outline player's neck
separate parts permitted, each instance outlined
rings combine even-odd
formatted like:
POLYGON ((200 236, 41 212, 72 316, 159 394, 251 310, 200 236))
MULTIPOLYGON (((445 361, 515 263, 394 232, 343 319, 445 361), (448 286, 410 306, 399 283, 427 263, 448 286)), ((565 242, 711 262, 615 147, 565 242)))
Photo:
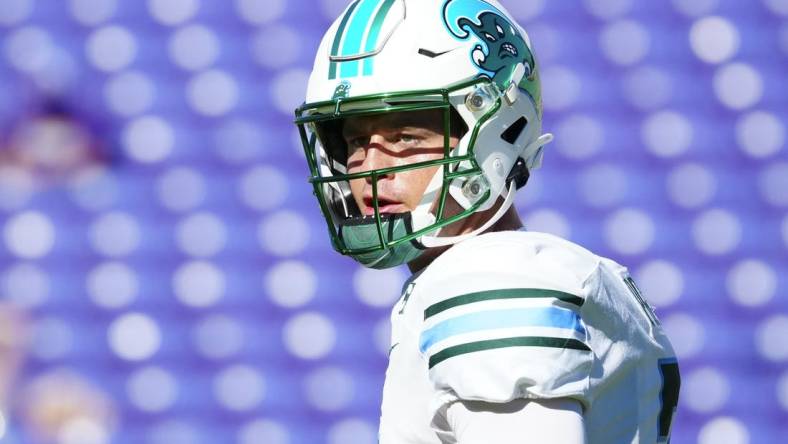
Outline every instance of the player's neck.
MULTIPOLYGON (((510 231, 522 229, 523 225, 517 212, 514 207, 510 207, 498 221, 484 233, 502 231, 510 231)), ((439 256, 452 247, 452 245, 444 247, 430 248, 416 259, 408 263, 408 267, 412 273, 416 273, 422 270, 430 264, 439 256)), ((483 224, 497 209, 498 204, 491 209, 481 213, 476 213, 468 217, 462 227, 455 233, 446 233, 446 235, 461 235, 472 231, 477 227, 483 224)))

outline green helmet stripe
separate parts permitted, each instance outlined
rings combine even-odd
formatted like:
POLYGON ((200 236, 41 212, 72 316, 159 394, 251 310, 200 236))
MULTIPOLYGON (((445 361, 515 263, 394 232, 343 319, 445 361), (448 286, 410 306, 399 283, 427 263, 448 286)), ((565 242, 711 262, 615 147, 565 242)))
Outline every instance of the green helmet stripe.
MULTIPOLYGON (((365 52, 373 51, 376 47, 380 32, 384 21, 394 3, 395 0, 386 0, 380 8, 374 19, 366 41, 365 52)), ((373 74, 374 61, 374 57, 370 57, 364 60, 363 75, 366 76, 373 74)))
MULTIPOLYGON (((356 0, 349 8, 341 21, 334 38, 332 46, 331 55, 334 56, 338 55, 340 44, 347 24, 355 9, 361 0, 356 0)), ((337 62, 331 62, 329 70, 329 79, 336 79, 337 62)))
MULTIPOLYGON (((345 56, 358 54, 362 44, 362 39, 368 27, 371 16, 378 5, 379 0, 362 0, 356 12, 351 21, 342 45, 342 51, 341 55, 345 56)), ((359 67, 359 62, 356 60, 351 61, 341 62, 340 71, 340 78, 354 77, 358 75, 359 67)))

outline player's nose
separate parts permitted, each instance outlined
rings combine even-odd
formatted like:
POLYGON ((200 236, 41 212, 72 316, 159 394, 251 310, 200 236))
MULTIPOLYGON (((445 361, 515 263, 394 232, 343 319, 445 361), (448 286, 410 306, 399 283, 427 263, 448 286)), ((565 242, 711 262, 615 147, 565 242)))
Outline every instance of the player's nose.
MULTIPOLYGON (((374 134, 370 137, 366 152, 364 162, 362 166, 364 171, 371 171, 384 169, 394 166, 392 152, 392 148, 386 138, 381 135, 374 134)), ((367 182, 371 184, 375 176, 379 179, 394 177, 392 173, 386 173, 367 177, 367 182)))

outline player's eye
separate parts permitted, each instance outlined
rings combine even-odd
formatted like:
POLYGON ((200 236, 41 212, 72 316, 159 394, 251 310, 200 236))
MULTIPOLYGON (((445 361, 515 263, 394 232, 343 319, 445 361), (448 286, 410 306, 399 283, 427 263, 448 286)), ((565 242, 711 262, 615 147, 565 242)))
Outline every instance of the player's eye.
POLYGON ((402 143, 408 144, 412 144, 416 143, 420 140, 417 136, 410 134, 402 133, 397 136, 398 141, 402 143))

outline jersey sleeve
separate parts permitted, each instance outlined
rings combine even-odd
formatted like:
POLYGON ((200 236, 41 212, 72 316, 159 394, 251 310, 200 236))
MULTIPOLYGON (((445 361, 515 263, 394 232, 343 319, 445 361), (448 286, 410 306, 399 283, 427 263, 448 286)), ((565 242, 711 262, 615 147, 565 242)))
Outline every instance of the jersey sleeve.
POLYGON ((586 444, 585 427, 582 409, 576 401, 566 399, 533 401, 518 399, 507 403, 495 404, 477 401, 454 402, 447 408, 447 422, 456 441, 461 444, 487 444, 491 443, 502 444, 521 443, 525 432, 528 436, 528 442, 539 443, 586 444))
POLYGON ((583 316, 583 309, 589 289, 585 288, 583 278, 594 268, 594 264, 583 264, 578 268, 564 261, 546 260, 538 255, 513 264, 505 253, 495 259, 493 250, 487 254, 490 263, 455 276, 451 283, 436 281, 429 290, 419 340, 419 347, 426 364, 435 393, 432 407, 434 412, 456 400, 501 403, 520 398, 531 399, 574 398, 587 407, 591 373, 594 365, 594 355, 583 316), (490 266, 501 261, 508 262, 498 267, 490 266))

